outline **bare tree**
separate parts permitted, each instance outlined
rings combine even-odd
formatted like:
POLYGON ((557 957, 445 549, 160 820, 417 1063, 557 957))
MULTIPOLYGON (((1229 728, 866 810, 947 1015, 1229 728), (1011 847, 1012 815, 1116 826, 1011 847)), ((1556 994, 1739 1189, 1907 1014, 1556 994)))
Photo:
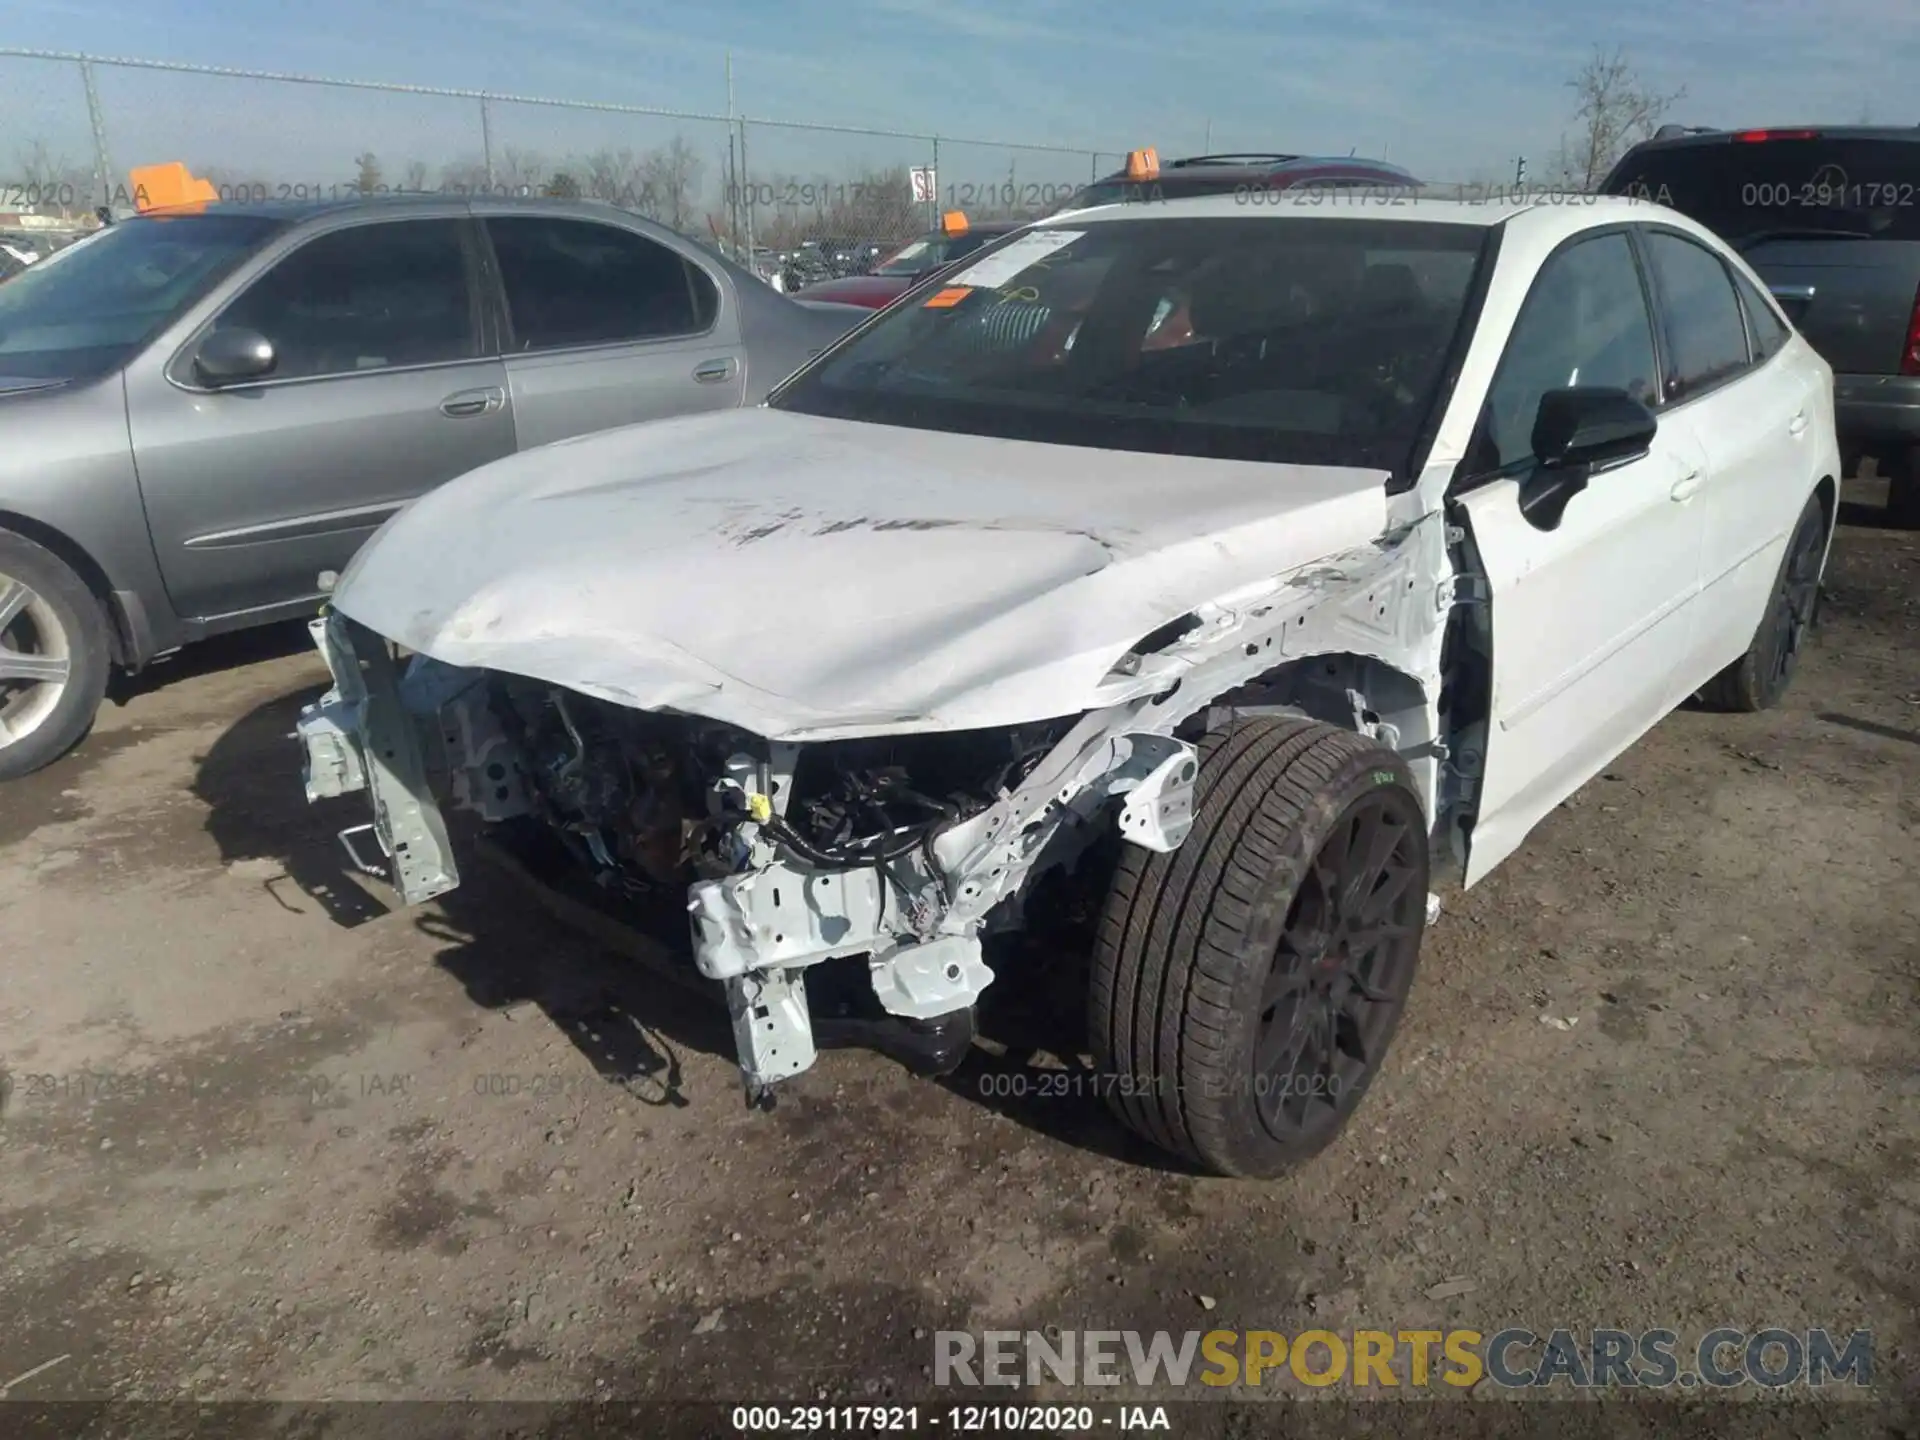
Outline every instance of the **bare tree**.
POLYGON ((416 192, 424 191, 427 187, 428 173, 428 166, 422 161, 414 160, 407 163, 403 173, 403 188, 409 191, 416 192))
POLYGON ((356 157, 355 162, 357 173, 355 187, 362 195, 370 195, 380 192, 383 188, 383 174, 377 155, 369 151, 356 157))
POLYGON ((505 148, 495 163, 494 186, 496 190, 525 195, 538 194, 552 168, 540 153, 511 146, 505 148))
POLYGON ((579 183, 567 169, 556 170, 546 183, 542 193, 549 197, 571 199, 580 198, 582 192, 579 183))
POLYGON ((1621 49, 1609 53, 1597 47, 1581 70, 1567 85, 1577 96, 1572 137, 1564 137, 1551 165, 1562 184, 1585 192, 1594 189, 1629 146, 1651 136, 1670 109, 1686 96, 1684 87, 1663 94, 1647 86, 1621 49))
POLYGON ((442 166, 440 176, 442 189, 457 193, 472 193, 485 191, 488 185, 487 167, 478 159, 466 158, 442 166))
POLYGON ((642 160, 629 148, 602 149, 569 163, 569 169, 581 182, 585 196, 626 208, 642 210, 642 160))
POLYGON ((68 157, 55 154, 44 140, 36 138, 27 142, 16 152, 15 169, 20 197, 29 208, 64 211, 85 207, 91 203, 92 177, 85 168, 75 165, 68 157))

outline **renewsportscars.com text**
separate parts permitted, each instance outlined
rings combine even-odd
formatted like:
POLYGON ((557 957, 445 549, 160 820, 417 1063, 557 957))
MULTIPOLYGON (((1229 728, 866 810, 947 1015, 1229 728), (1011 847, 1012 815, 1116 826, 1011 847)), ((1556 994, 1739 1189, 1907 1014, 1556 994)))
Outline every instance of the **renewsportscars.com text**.
POLYGON ((1711 1330, 1688 1342, 1673 1330, 1554 1329, 1544 1334, 1514 1327, 1487 1334, 1476 1330, 1232 1331, 1037 1331, 935 1332, 933 1377, 937 1386, 1034 1386, 1050 1382, 1072 1386, 1256 1387, 1290 1381, 1310 1387, 1349 1386, 1471 1389, 1486 1379, 1501 1388, 1731 1389, 1743 1386, 1871 1386, 1873 1382, 1873 1332, 1728 1327, 1711 1330))

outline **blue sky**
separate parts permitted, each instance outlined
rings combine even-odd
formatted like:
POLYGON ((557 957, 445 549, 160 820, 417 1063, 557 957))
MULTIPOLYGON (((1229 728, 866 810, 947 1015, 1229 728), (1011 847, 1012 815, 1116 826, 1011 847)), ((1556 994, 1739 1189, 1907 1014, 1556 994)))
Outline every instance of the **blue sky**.
MULTIPOLYGON (((1652 84, 1689 91, 1676 116, 1699 123, 1920 122, 1920 0, 1340 0, 1192 0, 1112 6, 1085 0, 839 0, 833 4, 560 0, 9 0, 0 15, 0 43, 719 112, 726 107, 723 55, 732 50, 738 106, 749 115, 1118 150, 1153 143, 1165 154, 1199 150, 1210 126, 1213 148, 1275 148, 1383 154, 1432 179, 1459 180, 1509 172, 1517 153, 1543 163, 1568 123, 1568 79, 1595 45, 1623 47, 1652 84)), ((103 71, 110 140, 117 166, 176 157, 279 177, 337 180, 359 150, 373 148, 393 171, 407 158, 439 164, 479 150, 476 106, 103 71)), ((84 163, 90 149, 78 81, 70 67, 0 58, 0 176, 25 138, 84 163)), ((555 156, 625 142, 642 149, 672 134, 675 125, 505 106, 495 119, 495 142, 555 156)), ((768 131, 754 131, 756 171, 925 159, 917 143, 768 131)), ((1085 179, 1087 162, 945 144, 942 170, 1060 180, 1085 179)), ((679 126, 706 154, 725 148, 719 126, 679 126)))

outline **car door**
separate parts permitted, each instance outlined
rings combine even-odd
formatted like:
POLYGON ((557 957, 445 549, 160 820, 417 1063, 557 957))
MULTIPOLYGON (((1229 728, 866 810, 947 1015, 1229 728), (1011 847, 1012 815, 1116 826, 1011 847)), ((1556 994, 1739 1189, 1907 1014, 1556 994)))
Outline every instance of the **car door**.
POLYGON ((128 372, 128 414, 137 470, 155 548, 173 607, 183 617, 215 620, 294 606, 318 597, 320 572, 341 569, 384 519, 429 488, 513 451, 513 426, 503 365, 483 342, 477 254, 467 220, 451 214, 436 217, 353 219, 322 231, 298 233, 257 277, 224 302, 185 344, 128 372), (274 366, 261 378, 215 386, 196 370, 193 356, 210 335, 227 330, 254 331, 273 345, 274 366))
POLYGON ((745 381, 739 316, 726 288, 707 267, 671 244, 624 225, 557 214, 485 214, 482 220, 505 299, 505 356, 519 446, 523 449, 586 432, 740 405, 745 381))
POLYGON ((1811 374, 1780 355, 1792 334, 1760 293, 1707 246, 1675 231, 1648 228, 1642 238, 1662 317, 1668 406, 1687 414, 1707 452, 1707 478, 1696 503, 1705 511, 1696 669, 1712 674, 1748 650, 1770 599, 1788 537, 1811 488, 1817 402, 1811 374))
POLYGON ((1523 492, 1543 478, 1532 449, 1532 421, 1545 392, 1575 386, 1615 387, 1657 404, 1659 368, 1651 304, 1630 233, 1620 228, 1578 236, 1544 262, 1523 305, 1488 393, 1473 448, 1455 485, 1455 514, 1464 517, 1489 594, 1492 651, 1490 713, 1466 879, 1471 885, 1506 856, 1538 821, 1655 722, 1699 682, 1688 675, 1704 516, 1692 493, 1704 481, 1705 454, 1685 414, 1662 414, 1649 454, 1594 474, 1554 523, 1522 513, 1523 492))

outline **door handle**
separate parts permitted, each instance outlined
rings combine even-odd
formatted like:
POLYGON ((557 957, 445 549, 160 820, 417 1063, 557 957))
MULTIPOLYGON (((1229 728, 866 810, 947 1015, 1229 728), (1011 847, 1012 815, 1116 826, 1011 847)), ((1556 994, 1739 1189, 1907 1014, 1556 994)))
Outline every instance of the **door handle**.
POLYGON ((1808 419, 1806 413, 1802 411, 1794 416, 1788 425, 1789 433, 1796 438, 1804 435, 1808 427, 1808 419))
POLYGON ((1699 466, 1685 471, 1670 489, 1670 497, 1673 501, 1682 502, 1689 500, 1698 490, 1702 481, 1703 471, 1699 466))
POLYGON ((734 371, 734 360, 730 357, 704 361, 694 369, 693 374, 696 381, 704 383, 716 383, 728 379, 734 371))
POLYGON ((455 393, 442 401, 439 408, 442 414, 452 418, 463 418, 494 412, 505 404, 505 391, 498 387, 485 387, 455 393))
POLYGON ((1776 284, 1769 287, 1771 293, 1778 299, 1784 302, 1810 302, 1816 297, 1816 286, 1803 284, 1776 284))

